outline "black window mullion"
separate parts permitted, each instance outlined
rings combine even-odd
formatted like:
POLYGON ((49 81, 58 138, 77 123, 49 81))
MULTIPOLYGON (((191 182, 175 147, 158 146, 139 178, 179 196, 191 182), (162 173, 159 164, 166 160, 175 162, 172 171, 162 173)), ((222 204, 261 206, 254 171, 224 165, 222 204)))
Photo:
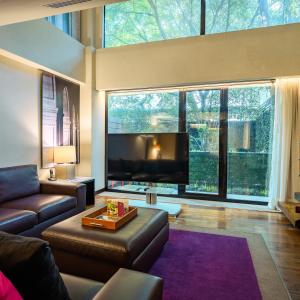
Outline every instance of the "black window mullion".
MULTIPOLYGON (((181 132, 186 132, 186 92, 184 91, 180 91, 179 94, 179 110, 178 127, 178 131, 181 132)), ((178 185, 178 195, 180 195, 184 194, 186 190, 186 186, 184 185, 178 185)))
POLYGON ((105 93, 105 189, 108 190, 108 104, 109 98, 108 100, 108 95, 109 94, 105 93))
POLYGON ((105 19, 106 11, 106 7, 104 6, 102 10, 102 30, 101 34, 102 38, 102 48, 106 48, 106 37, 105 39, 106 33, 105 35, 106 27, 106 17, 105 19))
POLYGON ((200 29, 200 35, 205 35, 206 31, 206 0, 201 0, 201 12, 200 29))
POLYGON ((186 92, 184 91, 180 91, 179 94, 179 112, 178 127, 178 131, 181 132, 186 132, 186 92))
POLYGON ((227 197, 227 160, 228 138, 228 89, 222 89, 221 92, 220 118, 220 122, 219 143, 219 194, 221 198, 225 200, 227 197))

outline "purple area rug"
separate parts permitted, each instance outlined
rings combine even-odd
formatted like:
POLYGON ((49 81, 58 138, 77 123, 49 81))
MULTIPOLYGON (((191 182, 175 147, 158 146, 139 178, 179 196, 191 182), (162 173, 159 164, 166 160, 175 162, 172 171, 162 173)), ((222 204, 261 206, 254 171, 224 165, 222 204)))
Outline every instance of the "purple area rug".
POLYGON ((160 257, 152 267, 149 273, 164 278, 164 300, 216 300, 220 299, 225 300, 261 300, 262 296, 258 284, 253 263, 247 241, 245 238, 177 230, 170 230, 170 238, 163 251, 160 257))

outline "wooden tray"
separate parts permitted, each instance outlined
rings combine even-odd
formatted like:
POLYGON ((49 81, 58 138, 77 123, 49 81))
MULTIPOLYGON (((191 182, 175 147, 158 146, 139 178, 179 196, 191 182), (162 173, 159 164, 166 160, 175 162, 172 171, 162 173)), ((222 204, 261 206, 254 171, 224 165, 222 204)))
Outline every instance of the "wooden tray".
POLYGON ((108 216, 107 213, 107 206, 104 207, 82 218, 82 225, 87 226, 103 229, 116 230, 128 222, 132 219, 137 215, 137 208, 135 207, 129 207, 129 210, 124 216, 120 217, 109 217, 110 219, 109 220, 99 219, 96 217, 103 216, 108 216))

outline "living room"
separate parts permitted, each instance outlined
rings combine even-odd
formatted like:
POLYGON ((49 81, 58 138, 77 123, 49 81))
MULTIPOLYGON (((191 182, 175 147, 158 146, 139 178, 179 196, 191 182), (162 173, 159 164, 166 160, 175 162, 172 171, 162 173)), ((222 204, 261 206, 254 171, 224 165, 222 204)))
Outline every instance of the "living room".
POLYGON ((300 193, 299 171, 300 89, 300 3, 296 0, 223 1, 219 0, 148 0, 28 1, 13 0, 0 3, 0 178, 0 299, 292 299, 300 299, 300 193))

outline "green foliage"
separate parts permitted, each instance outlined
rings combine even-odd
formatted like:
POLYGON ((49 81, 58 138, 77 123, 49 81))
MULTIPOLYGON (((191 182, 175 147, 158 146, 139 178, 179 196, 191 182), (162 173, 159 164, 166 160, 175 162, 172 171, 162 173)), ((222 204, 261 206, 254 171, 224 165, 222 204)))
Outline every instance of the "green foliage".
POLYGON ((292 23, 300 21, 300 2, 297 0, 207 0, 207 14, 206 33, 213 33, 232 31, 276 25, 292 23))
MULTIPOLYGON (((266 197, 268 196, 269 182, 268 165, 270 157, 270 154, 248 153, 240 153, 228 153, 228 194, 242 195, 261 196, 266 197)), ((190 155, 190 185, 186 187, 188 192, 218 193, 218 174, 219 159, 217 153, 201 152, 192 152, 190 155)))
MULTIPOLYGON (((112 47, 154 41, 200 35, 200 30, 201 0, 131 0, 129 1, 108 5, 107 4, 105 12, 105 37, 106 47, 112 47)), ((206 33, 216 33, 284 24, 300 22, 300 0, 206 0, 206 33)))
POLYGON ((179 96, 178 92, 165 93, 145 93, 129 95, 110 95, 108 103, 109 133, 136 133, 159 132, 178 132, 178 118, 179 96))
POLYGON ((105 39, 106 47, 111 47, 153 41, 196 35, 200 35, 200 0, 132 0, 126 2, 113 4, 106 6, 105 15, 105 39))
POLYGON ((190 151, 218 151, 219 126, 220 110, 220 90, 204 90, 200 91, 193 91, 187 93, 186 109, 187 115, 187 129, 190 136, 190 151))

